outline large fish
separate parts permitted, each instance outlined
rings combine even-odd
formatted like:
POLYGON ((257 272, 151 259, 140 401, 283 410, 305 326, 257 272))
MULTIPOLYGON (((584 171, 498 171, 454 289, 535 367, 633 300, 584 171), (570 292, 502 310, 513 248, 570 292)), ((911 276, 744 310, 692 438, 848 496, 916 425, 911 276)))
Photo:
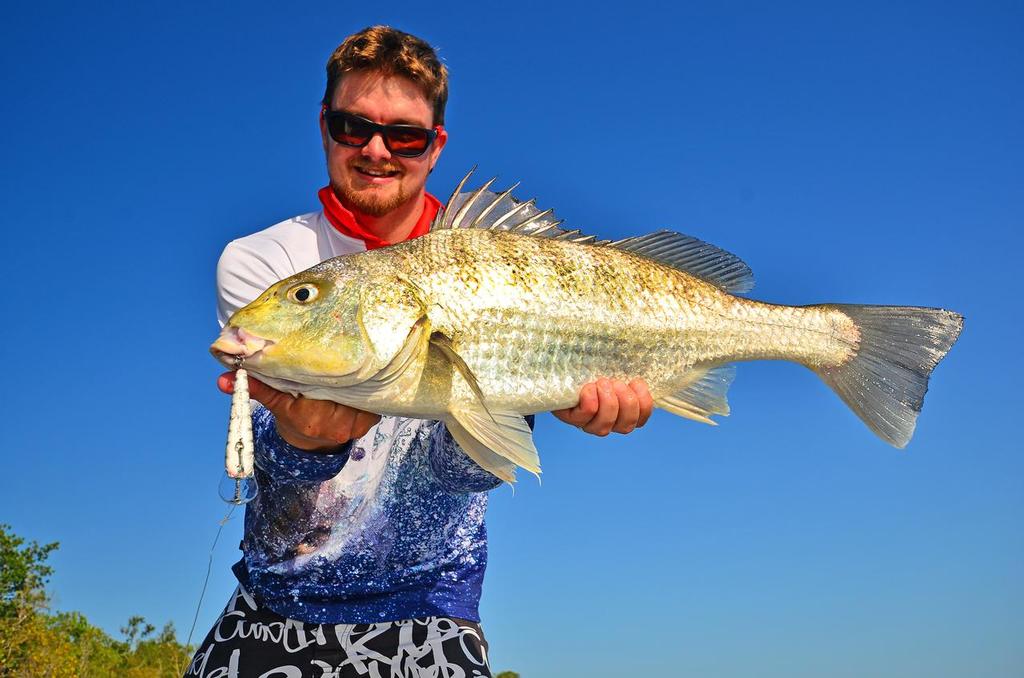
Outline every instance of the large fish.
POLYGON ((824 304, 800 307, 775 305, 735 296, 753 286, 749 268, 733 255, 691 237, 667 231, 611 242, 561 229, 551 215, 506 193, 491 193, 490 182, 473 193, 462 193, 465 178, 428 235, 383 249, 331 259, 277 283, 233 316, 210 351, 227 366, 240 365, 275 389, 383 414, 442 420, 468 455, 496 476, 512 482, 516 465, 539 474, 539 458, 523 415, 574 406, 582 386, 601 377, 646 380, 656 406, 684 417, 713 424, 710 416, 728 414, 726 395, 736 361, 768 359, 794 361, 815 371, 877 435, 897 447, 905 446, 912 435, 931 371, 956 341, 964 321, 958 313, 931 308, 824 304))

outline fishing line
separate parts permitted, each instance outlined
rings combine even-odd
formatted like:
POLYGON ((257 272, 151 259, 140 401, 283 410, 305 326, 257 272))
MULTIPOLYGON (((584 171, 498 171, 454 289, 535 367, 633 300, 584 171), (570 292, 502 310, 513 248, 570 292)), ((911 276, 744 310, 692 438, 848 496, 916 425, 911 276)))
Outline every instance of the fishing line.
MULTIPOLYGON (((232 503, 228 511, 219 522, 219 526, 214 538, 209 552, 208 565, 201 592, 196 608, 193 620, 186 643, 186 649, 190 646, 207 588, 212 569, 212 565, 215 549, 224 527, 231 518, 232 514, 239 504, 232 503)), ((187 668, 187 664, 179 671, 183 674, 187 668)), ((191 656, 185 660, 191 662, 191 656)))
MULTIPOLYGON (((237 506, 246 504, 258 495, 258 485, 253 474, 253 450, 251 409, 246 371, 241 368, 242 360, 241 356, 235 356, 236 380, 233 390, 225 462, 225 473, 218 491, 222 499, 231 505, 221 520, 209 551, 207 569, 185 646, 190 647, 209 581, 215 550, 224 527, 229 521, 237 506), (223 480, 228 480, 232 491, 225 493, 223 480)), ((186 664, 181 667, 182 674, 187 668, 186 664)))

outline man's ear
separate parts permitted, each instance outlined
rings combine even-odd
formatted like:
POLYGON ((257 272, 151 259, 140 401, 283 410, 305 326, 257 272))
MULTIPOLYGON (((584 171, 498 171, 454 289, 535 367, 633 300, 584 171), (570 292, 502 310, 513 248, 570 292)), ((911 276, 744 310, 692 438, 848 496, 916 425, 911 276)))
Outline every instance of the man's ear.
POLYGON ((322 105, 319 114, 319 124, 322 140, 322 144, 325 155, 327 154, 329 145, 328 135, 325 118, 325 113, 326 107, 322 105))
POLYGON ((445 145, 446 145, 448 138, 447 128, 441 127, 432 145, 430 153, 431 157, 429 172, 432 172, 445 145))

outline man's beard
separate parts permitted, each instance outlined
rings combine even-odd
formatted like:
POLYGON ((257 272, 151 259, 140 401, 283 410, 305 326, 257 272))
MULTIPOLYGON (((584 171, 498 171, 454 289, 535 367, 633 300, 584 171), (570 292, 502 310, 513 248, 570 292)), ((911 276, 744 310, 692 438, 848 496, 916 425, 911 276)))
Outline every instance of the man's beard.
POLYGON ((343 204, 356 211, 375 217, 381 217, 396 209, 410 199, 410 194, 404 190, 402 182, 398 182, 397 191, 386 191, 377 190, 367 190, 359 191, 352 189, 350 185, 331 181, 332 188, 343 204))

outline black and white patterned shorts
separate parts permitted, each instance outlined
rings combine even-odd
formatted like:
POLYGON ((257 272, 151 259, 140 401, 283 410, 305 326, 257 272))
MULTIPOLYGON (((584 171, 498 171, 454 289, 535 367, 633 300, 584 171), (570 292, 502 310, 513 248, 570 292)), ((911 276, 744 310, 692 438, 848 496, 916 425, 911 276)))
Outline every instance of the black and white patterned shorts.
POLYGON ((205 639, 199 646, 184 675, 188 678, 416 678, 478 678, 491 676, 487 656, 487 644, 479 625, 467 620, 448 617, 433 617, 369 624, 312 624, 289 619, 258 607, 252 597, 239 586, 205 639))

